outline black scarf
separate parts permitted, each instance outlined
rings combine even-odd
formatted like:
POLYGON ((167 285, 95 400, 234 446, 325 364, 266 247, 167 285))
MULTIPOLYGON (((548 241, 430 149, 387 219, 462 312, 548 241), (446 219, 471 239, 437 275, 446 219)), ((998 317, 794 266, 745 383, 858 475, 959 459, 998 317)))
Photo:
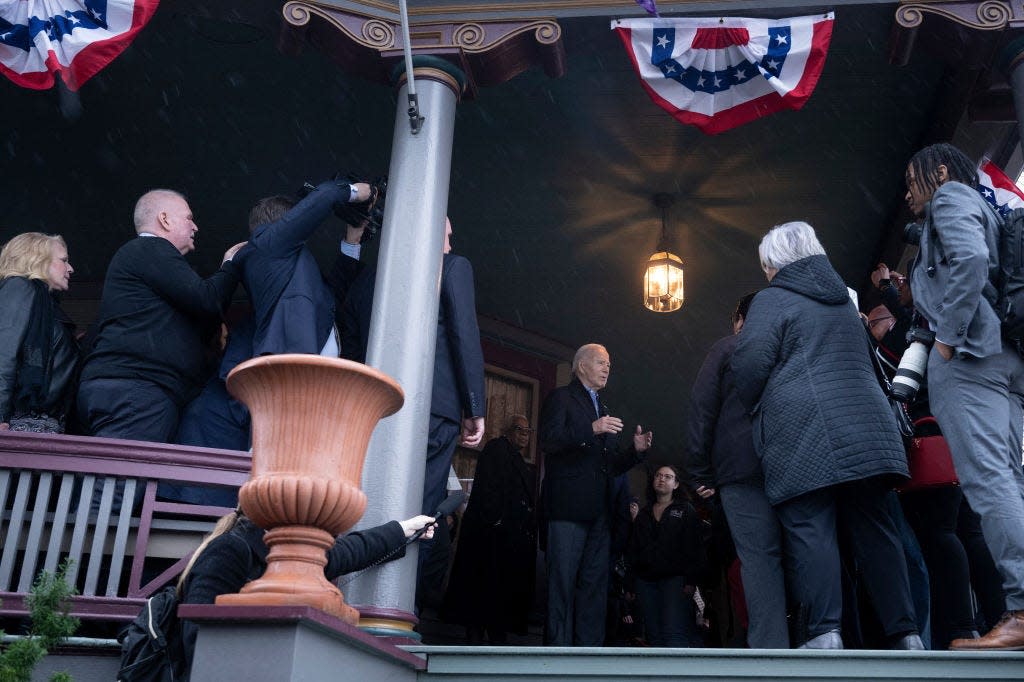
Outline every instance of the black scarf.
POLYGON ((52 355, 52 340, 54 325, 54 312, 55 304, 49 292, 47 282, 40 280, 29 280, 35 289, 30 303, 31 314, 27 331, 19 352, 19 369, 13 404, 26 406, 33 410, 43 407, 50 384, 53 360, 52 355))

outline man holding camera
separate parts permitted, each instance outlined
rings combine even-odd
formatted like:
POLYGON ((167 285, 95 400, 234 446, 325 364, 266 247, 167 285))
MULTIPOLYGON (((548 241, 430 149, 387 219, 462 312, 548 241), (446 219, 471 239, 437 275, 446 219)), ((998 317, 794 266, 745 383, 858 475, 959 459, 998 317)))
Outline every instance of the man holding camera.
POLYGON ((907 202, 912 212, 924 220, 920 233, 920 251, 911 275, 915 306, 936 336, 926 363, 931 407, 948 442, 963 492, 981 519, 984 536, 1001 573, 1008 611, 983 638, 953 640, 951 650, 1024 650, 1024 474, 1021 467, 1022 403, 1024 396, 1024 361, 1013 344, 1002 339, 1000 320, 994 308, 996 275, 999 270, 1000 219, 979 194, 975 164, 951 144, 936 144, 919 151, 911 160, 906 172, 907 202))
POLYGON ((318 265, 306 242, 336 206, 349 203, 365 203, 373 198, 372 186, 364 182, 329 181, 322 183, 297 202, 287 196, 272 196, 259 200, 250 211, 249 222, 253 251, 246 263, 244 282, 254 308, 255 325, 252 356, 285 353, 305 353, 339 357, 339 343, 334 327, 334 295, 325 282, 318 265))
MULTIPOLYGON (((334 325, 334 299, 306 242, 333 210, 337 213, 353 213, 353 204, 373 203, 378 199, 376 188, 366 183, 332 180, 315 187, 306 185, 307 194, 301 200, 283 195, 266 197, 256 202, 249 214, 250 240, 242 275, 254 311, 252 315, 232 326, 216 375, 210 378, 200 394, 184 411, 175 440, 180 444, 247 450, 250 437, 250 422, 247 408, 228 394, 225 381, 230 371, 243 361, 264 354, 295 353, 320 354, 338 358, 339 344, 334 325)), ((211 504, 233 504, 229 498, 211 498, 208 491, 196 487, 162 484, 157 494, 164 499, 211 504)))

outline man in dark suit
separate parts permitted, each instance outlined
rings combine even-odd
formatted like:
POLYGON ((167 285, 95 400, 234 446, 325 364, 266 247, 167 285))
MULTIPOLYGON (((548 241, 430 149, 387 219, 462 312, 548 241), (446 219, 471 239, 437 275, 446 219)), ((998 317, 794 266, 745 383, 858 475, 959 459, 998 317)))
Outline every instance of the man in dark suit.
POLYGON ((108 266, 93 347, 84 364, 78 395, 79 420, 90 435, 170 443, 175 433, 182 408, 198 394, 206 378, 205 343, 216 328, 238 282, 240 256, 232 261, 242 245, 236 245, 226 252, 220 269, 206 280, 197 276, 183 256, 195 249, 194 236, 198 230, 185 197, 174 190, 156 189, 145 193, 136 204, 133 216, 137 237, 120 248, 108 266))
POLYGON ((606 348, 597 344, 586 344, 577 351, 572 366, 574 377, 569 385, 555 389, 544 402, 540 419, 539 440, 546 457, 542 499, 547 528, 548 613, 545 640, 551 646, 602 646, 604 639, 610 540, 608 491, 610 480, 639 463, 652 442, 652 433, 637 426, 629 450, 618 451, 617 435, 623 428, 622 420, 609 414, 597 393, 606 385, 610 372, 610 358, 606 348))
MULTIPOLYGON (((434 513, 445 496, 447 480, 453 454, 462 432, 461 444, 468 447, 478 446, 483 436, 485 408, 483 359, 476 316, 473 270, 467 258, 450 253, 451 222, 446 217, 446 228, 436 340, 429 434, 427 448, 422 508, 434 513)), ((345 305, 342 339, 342 357, 365 363, 376 270, 366 266, 351 285, 345 305)), ((428 553, 421 549, 420 557, 428 553)))
MULTIPOLYGON (((334 296, 324 280, 306 241, 326 219, 337 204, 366 202, 371 199, 372 191, 369 184, 327 181, 317 187, 301 200, 282 195, 266 197, 256 202, 249 214, 250 241, 242 276, 253 307, 253 314, 233 325, 216 375, 209 379, 202 392, 185 410, 176 438, 180 444, 248 450, 250 424, 247 408, 228 394, 225 383, 228 373, 241 362, 259 355, 285 353, 322 354, 338 358, 338 338, 334 326, 334 296)), ((170 499, 170 487, 165 485, 160 493, 170 499)))
POLYGON ((296 203, 290 197, 274 196, 262 199, 251 209, 249 218, 252 252, 245 266, 244 281, 254 309, 253 354, 304 353, 338 356, 338 341, 334 328, 334 299, 306 242, 329 215, 336 204, 365 202, 371 199, 370 184, 329 181, 321 184, 296 203))

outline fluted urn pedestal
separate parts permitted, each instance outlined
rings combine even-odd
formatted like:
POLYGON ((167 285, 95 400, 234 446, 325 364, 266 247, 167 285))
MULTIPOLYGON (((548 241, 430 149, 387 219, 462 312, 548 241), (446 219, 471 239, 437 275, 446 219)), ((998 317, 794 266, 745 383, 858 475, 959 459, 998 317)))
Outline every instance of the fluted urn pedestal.
POLYGON ((355 625, 360 614, 345 603, 341 591, 324 577, 327 550, 333 546, 336 537, 351 528, 363 514, 367 500, 359 485, 368 442, 378 420, 396 412, 405 400, 401 387, 387 375, 360 363, 311 355, 283 355, 262 356, 240 364, 227 376, 228 391, 248 407, 252 418, 252 478, 240 489, 240 508, 255 524, 267 530, 264 539, 270 549, 264 576, 244 586, 240 593, 218 596, 216 604, 312 606, 355 625))

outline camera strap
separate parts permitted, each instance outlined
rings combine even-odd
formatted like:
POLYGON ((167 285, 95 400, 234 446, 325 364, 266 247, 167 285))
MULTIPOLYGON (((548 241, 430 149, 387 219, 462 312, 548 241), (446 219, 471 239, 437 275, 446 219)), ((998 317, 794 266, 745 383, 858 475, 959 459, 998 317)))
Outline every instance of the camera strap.
POLYGON ((914 435, 913 424, 906 405, 902 402, 892 397, 892 384, 887 375, 878 354, 878 345, 867 330, 870 352, 878 379, 895 418, 899 432, 905 438, 910 438, 914 435))

